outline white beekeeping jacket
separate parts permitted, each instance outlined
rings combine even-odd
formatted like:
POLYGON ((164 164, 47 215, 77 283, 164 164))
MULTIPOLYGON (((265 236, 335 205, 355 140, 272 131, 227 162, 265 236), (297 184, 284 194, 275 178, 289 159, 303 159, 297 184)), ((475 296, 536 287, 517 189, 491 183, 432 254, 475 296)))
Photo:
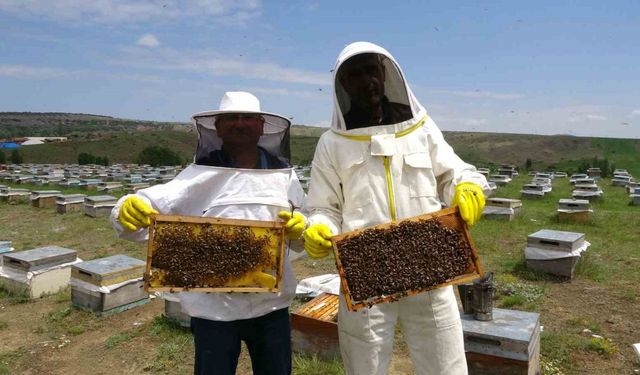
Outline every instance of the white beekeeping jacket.
MULTIPOLYGON (((278 220, 277 213, 282 210, 291 211, 290 201, 300 209, 304 202, 304 192, 296 175, 292 168, 270 169, 244 169, 192 164, 168 183, 140 190, 135 194, 145 200, 161 214, 214 217, 269 221, 278 220)), ((281 293, 204 293, 188 292, 179 294, 182 310, 190 316, 219 321, 228 321, 258 317, 289 306, 295 294, 296 281, 292 271, 286 248, 281 293)), ((289 123, 266 114, 265 133, 257 145, 282 163, 288 163, 289 149, 288 145, 289 123)), ((195 159, 196 161, 221 148, 222 144, 215 130, 215 125, 208 111, 194 115, 193 121, 199 136, 195 159)), ((124 229, 117 219, 122 204, 129 194, 120 199, 111 214, 111 222, 121 238, 136 241, 147 241, 149 230, 143 229, 133 232, 124 229)))
POLYGON ((411 91, 400 68, 391 55, 383 48, 367 42, 357 42, 347 46, 340 54, 334 69, 334 111, 330 131, 324 133, 319 140, 313 160, 310 183, 306 207, 310 216, 309 223, 326 223, 335 234, 378 224, 390 222, 438 210, 451 203, 456 184, 467 181, 476 183, 486 190, 490 189, 486 180, 473 166, 462 161, 444 139, 441 132, 411 91), (341 65, 349 58, 362 53, 372 53, 381 55, 386 74, 384 94, 389 101, 410 107, 412 117, 405 121, 387 125, 375 125, 348 130, 343 116, 350 110, 350 98, 338 79, 341 65))

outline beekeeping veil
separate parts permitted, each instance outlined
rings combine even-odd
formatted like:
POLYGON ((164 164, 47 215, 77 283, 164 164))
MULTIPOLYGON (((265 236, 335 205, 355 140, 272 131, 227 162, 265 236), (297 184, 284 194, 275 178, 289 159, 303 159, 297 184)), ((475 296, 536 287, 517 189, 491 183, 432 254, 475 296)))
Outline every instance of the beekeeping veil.
POLYGON ((284 117, 276 114, 261 111, 259 100, 253 95, 247 92, 226 92, 221 101, 219 109, 197 113, 192 116, 192 121, 198 133, 198 143, 194 159, 196 164, 208 156, 212 151, 221 150, 223 141, 218 135, 216 129, 216 120, 218 116, 225 114, 258 114, 264 119, 263 133, 258 142, 258 146, 283 162, 289 165, 290 156, 289 137, 290 121, 284 117))
POLYGON ((409 87, 399 66, 391 54, 383 48, 372 43, 366 42, 356 42, 348 45, 342 50, 338 56, 333 72, 333 77, 335 90, 334 101, 334 111, 332 121, 332 129, 341 132, 347 131, 344 116, 351 110, 351 100, 347 92, 340 81, 341 68, 347 60, 357 55, 364 54, 375 54, 379 56, 379 60, 384 68, 385 77, 384 84, 384 95, 390 102, 402 104, 411 107, 412 119, 405 121, 409 127, 420 120, 426 115, 426 111, 416 98, 409 87))

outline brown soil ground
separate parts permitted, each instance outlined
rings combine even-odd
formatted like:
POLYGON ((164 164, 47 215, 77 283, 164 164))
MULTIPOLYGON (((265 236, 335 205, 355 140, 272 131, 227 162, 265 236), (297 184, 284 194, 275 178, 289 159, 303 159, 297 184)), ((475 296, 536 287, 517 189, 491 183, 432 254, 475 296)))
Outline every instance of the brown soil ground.
MULTIPOLYGON (((66 312, 65 319, 57 320, 53 317, 69 308, 70 302, 57 296, 50 296, 23 303, 16 303, 6 296, 0 298, 0 374, 56 375, 61 374, 191 374, 193 366, 193 350, 190 344, 175 353, 183 358, 173 358, 172 367, 156 370, 149 366, 156 358, 156 352, 163 342, 162 338, 149 334, 154 319, 163 313, 163 301, 156 299, 147 304, 115 315, 100 317, 74 309, 66 312), (109 347, 108 342, 118 335, 130 336, 115 346, 109 347), (73 331, 74 324, 83 329, 73 331)), ((559 334, 580 332, 589 326, 596 326, 598 334, 614 340, 620 350, 609 357, 587 350, 574 350, 569 354, 576 366, 569 374, 631 374, 640 367, 630 345, 640 341, 640 315, 638 293, 632 296, 613 293, 609 290, 637 290, 637 286, 621 285, 617 288, 605 288, 587 280, 578 279, 571 282, 547 283, 547 291, 541 304, 541 322, 545 331, 559 334), (569 324, 578 320, 585 323, 569 324)), ((294 269, 299 279, 309 276, 335 272, 332 260, 315 262, 303 258, 294 262, 294 269)), ((412 365, 402 339, 397 339, 390 371, 392 375, 413 374, 412 365)), ((251 374, 250 363, 244 350, 239 365, 238 374, 251 374)))

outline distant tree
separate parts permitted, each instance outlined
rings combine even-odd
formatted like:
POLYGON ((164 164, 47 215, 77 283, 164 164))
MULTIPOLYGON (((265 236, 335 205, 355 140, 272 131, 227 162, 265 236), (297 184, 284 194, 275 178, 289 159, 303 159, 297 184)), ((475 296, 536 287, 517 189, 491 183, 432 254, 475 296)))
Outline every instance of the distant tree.
POLYGON ((5 164, 6 162, 6 157, 3 150, 0 150, 0 164, 5 164))
POLYGON ((16 164, 22 164, 23 162, 23 158, 18 149, 13 149, 11 154, 10 159, 11 163, 16 164))
POLYGON ((178 165, 182 164, 181 158, 176 153, 169 149, 165 147, 159 146, 149 146, 141 151, 136 159, 136 163, 141 164, 148 164, 152 166, 173 165, 178 165))
POLYGON ((107 166, 109 165, 109 159, 106 157, 96 157, 95 160, 95 164, 107 166))
POLYGON ((580 173, 586 173, 587 171, 591 166, 588 160, 582 159, 577 169, 580 173))
POLYGON ((78 156, 78 164, 82 165, 91 164, 95 164, 107 166, 109 165, 109 159, 106 157, 101 157, 92 155, 94 154, 86 153, 80 153, 78 156))
POLYGON ((529 158, 527 158, 526 161, 526 169, 527 171, 531 170, 532 166, 532 160, 529 158))
POLYGON ((95 164, 96 162, 96 157, 93 155, 89 153, 80 153, 78 156, 78 164, 82 165, 91 164, 95 164))

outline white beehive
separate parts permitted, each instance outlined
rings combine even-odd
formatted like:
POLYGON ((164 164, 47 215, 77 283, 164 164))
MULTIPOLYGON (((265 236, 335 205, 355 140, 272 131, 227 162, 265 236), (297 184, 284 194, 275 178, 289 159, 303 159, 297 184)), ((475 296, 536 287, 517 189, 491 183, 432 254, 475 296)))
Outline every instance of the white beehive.
POLYGON ((56 246, 49 246, 25 251, 7 253, 3 255, 3 266, 0 281, 6 289, 14 292, 27 294, 33 299, 49 293, 54 293, 65 287, 69 282, 72 264, 77 261, 77 251, 56 246))

